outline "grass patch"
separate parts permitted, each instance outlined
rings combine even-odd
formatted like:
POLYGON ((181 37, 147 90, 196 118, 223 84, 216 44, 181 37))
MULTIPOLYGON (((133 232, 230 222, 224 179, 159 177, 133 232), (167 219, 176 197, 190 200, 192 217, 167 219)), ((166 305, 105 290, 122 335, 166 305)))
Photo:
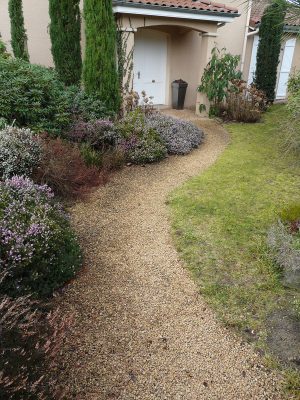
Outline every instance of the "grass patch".
POLYGON ((280 279, 280 272, 271 260, 266 243, 267 230, 276 220, 281 212, 291 204, 300 203, 299 193, 300 179, 300 164, 290 156, 284 156, 281 148, 278 128, 286 115, 285 106, 279 105, 271 108, 266 114, 262 123, 252 124, 231 124, 227 126, 231 136, 231 143, 215 164, 201 176, 192 179, 171 194, 170 201, 174 234, 178 249, 200 288, 201 292, 226 323, 239 328, 245 333, 253 329, 263 343, 266 330, 266 318, 277 308, 292 309, 299 294, 282 286, 280 279))

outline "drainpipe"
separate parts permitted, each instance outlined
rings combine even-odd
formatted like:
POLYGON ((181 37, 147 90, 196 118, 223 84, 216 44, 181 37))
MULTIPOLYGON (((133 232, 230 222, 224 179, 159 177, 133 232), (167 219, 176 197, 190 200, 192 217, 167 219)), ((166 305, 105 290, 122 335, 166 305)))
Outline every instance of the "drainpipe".
POLYGON ((244 68, 246 51, 247 41, 248 35, 248 31, 250 23, 251 12, 253 0, 249 0, 248 7, 246 23, 245 30, 243 46, 242 53, 241 61, 241 65, 240 69, 242 73, 244 68))

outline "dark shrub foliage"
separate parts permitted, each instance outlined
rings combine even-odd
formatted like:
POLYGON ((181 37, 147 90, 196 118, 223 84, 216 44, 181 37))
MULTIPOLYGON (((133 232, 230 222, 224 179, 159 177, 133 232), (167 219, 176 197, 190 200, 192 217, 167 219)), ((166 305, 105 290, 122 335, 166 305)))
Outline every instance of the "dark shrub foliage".
POLYGON ((268 102, 265 94, 262 90, 258 90, 255 85, 247 86, 246 82, 242 80, 236 80, 232 82, 235 89, 227 95, 226 100, 219 105, 219 116, 225 120, 232 120, 242 122, 256 122, 260 121, 263 112, 266 111, 268 102))
POLYGON ((100 98, 99 94, 88 94, 77 86, 67 87, 66 94, 68 102, 68 106, 72 116, 73 120, 78 120, 87 122, 105 118, 112 116, 114 113, 106 108, 103 101, 100 98))
POLYGON ((2 270, 7 272, 1 286, 0 293, 15 296, 33 293, 38 296, 50 295, 57 288, 73 277, 81 264, 81 256, 78 244, 70 228, 69 221, 61 206, 53 201, 53 194, 49 187, 36 185, 27 178, 19 177, 14 177, 10 179, 0 183, 0 253, 2 270))
POLYGON ((0 57, 0 117, 6 118, 10 122, 15 121, 18 126, 27 126, 37 131, 47 131, 53 133, 59 133, 61 129, 68 126, 72 120, 68 108, 68 102, 65 95, 63 83, 59 81, 56 73, 49 69, 37 65, 33 65, 25 61, 16 59, 4 59, 0 57))
POLYGON ((27 50, 27 37, 24 25, 23 9, 22 4, 22 0, 9 0, 9 11, 11 26, 11 43, 15 57, 28 61, 29 57, 27 50))
POLYGON ((81 79, 82 64, 81 55, 81 20, 79 4, 79 0, 49 0, 49 12, 51 20, 50 27, 50 34, 52 46, 51 49, 56 70, 61 80, 67 85, 79 84, 81 79))
POLYGON ((203 140, 204 136, 203 131, 198 128, 190 122, 184 120, 178 119, 158 113, 153 113, 148 116, 146 120, 148 126, 156 131, 159 135, 166 146, 169 154, 179 154, 181 155, 189 153, 192 149, 198 147, 203 140))
POLYGON ((103 181, 97 167, 89 167, 86 165, 78 147, 70 143, 65 142, 59 138, 55 139, 45 138, 43 141, 43 155, 41 163, 34 173, 34 180, 40 183, 49 185, 54 191, 58 195, 65 198, 74 198, 81 197, 90 192, 91 188, 98 186, 103 181))
POLYGON ((84 5, 84 11, 86 39, 86 45, 83 74, 85 89, 89 94, 94 94, 98 93, 101 99, 109 109, 118 112, 120 105, 119 80, 116 63, 116 40, 117 36, 116 29, 116 25, 113 13, 111 0, 85 0, 84 5))
POLYGON ((57 379, 59 375, 59 353, 63 344, 66 332, 70 325, 70 317, 61 317, 59 310, 47 310, 41 311, 41 305, 28 297, 20 297, 13 299, 6 296, 0 296, 0 329, 1 333, 0 346, 0 398, 4 400, 29 400, 36 399, 45 400, 66 398, 67 393, 66 388, 62 388, 57 379))
POLYGON ((94 120, 96 121, 89 122, 77 121, 70 129, 67 134, 67 138, 72 141, 79 143, 85 142, 92 146, 95 149, 103 152, 116 146, 118 141, 119 137, 113 123, 108 120, 94 120))
POLYGON ((277 76, 277 69, 279 61, 279 57, 281 44, 281 40, 283 32, 284 20, 286 8, 286 3, 282 0, 275 0, 266 9, 262 18, 259 30, 259 42, 257 54, 257 61, 255 83, 257 87, 265 92, 267 97, 270 102, 273 102, 275 98, 275 91, 277 76))

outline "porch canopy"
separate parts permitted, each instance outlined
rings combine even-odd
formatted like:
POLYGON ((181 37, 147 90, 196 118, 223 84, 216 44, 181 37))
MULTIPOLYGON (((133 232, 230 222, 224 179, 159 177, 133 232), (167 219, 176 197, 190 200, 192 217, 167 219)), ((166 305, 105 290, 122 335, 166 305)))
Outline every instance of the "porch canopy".
POLYGON ((128 85, 139 93, 145 89, 148 96, 152 96, 154 104, 170 106, 171 102, 171 82, 177 79, 183 79, 189 83, 185 104, 187 108, 199 109, 199 104, 207 104, 207 99, 197 91, 204 69, 210 58, 212 48, 216 45, 217 28, 231 22, 240 15, 236 8, 206 0, 113 0, 113 8, 120 30, 125 32, 126 52, 127 58, 132 57, 133 65, 133 75, 129 71, 125 79, 128 85))

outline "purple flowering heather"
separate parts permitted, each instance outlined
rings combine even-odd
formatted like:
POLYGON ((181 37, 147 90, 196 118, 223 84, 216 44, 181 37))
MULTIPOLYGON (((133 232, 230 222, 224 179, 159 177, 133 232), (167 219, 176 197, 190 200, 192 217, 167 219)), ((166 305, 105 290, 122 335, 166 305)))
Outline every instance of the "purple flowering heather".
MULTIPOLYGON (((58 252, 64 248, 68 240, 74 241, 69 234, 70 230, 69 226, 68 217, 60 204, 53 201, 53 193, 49 187, 45 185, 36 185, 30 179, 19 176, 15 176, 0 183, 0 262, 1 270, 7 270, 11 276, 17 274, 14 279, 14 286, 17 287, 21 286, 23 271, 30 283, 42 279, 44 282, 43 274, 49 274, 52 268, 54 275, 58 273, 54 268, 63 268, 63 264, 60 266, 57 262, 58 252), (29 277, 27 271, 31 271, 29 277), (40 271, 39 268, 44 265, 40 271)), ((76 263, 68 270, 68 276, 74 275, 76 263)), ((76 249, 77 264, 79 259, 78 252, 76 249)))
POLYGON ((33 170, 33 168, 37 166, 41 160, 42 150, 40 139, 36 136, 28 129, 19 128, 7 126, 7 127, 0 131, 0 175, 5 178, 15 175, 23 175, 30 176, 33 170))
POLYGON ((67 134, 68 138, 73 141, 79 143, 88 143, 93 147, 98 150, 103 151, 115 145, 119 137, 112 122, 104 119, 105 120, 97 120, 89 122, 79 121, 74 124, 71 128, 67 134))
POLYGON ((146 119, 147 125, 158 133, 166 146, 169 154, 177 154, 182 155, 187 154, 200 145, 203 141, 204 136, 203 131, 190 122, 162 114, 157 112, 149 115, 146 119))

